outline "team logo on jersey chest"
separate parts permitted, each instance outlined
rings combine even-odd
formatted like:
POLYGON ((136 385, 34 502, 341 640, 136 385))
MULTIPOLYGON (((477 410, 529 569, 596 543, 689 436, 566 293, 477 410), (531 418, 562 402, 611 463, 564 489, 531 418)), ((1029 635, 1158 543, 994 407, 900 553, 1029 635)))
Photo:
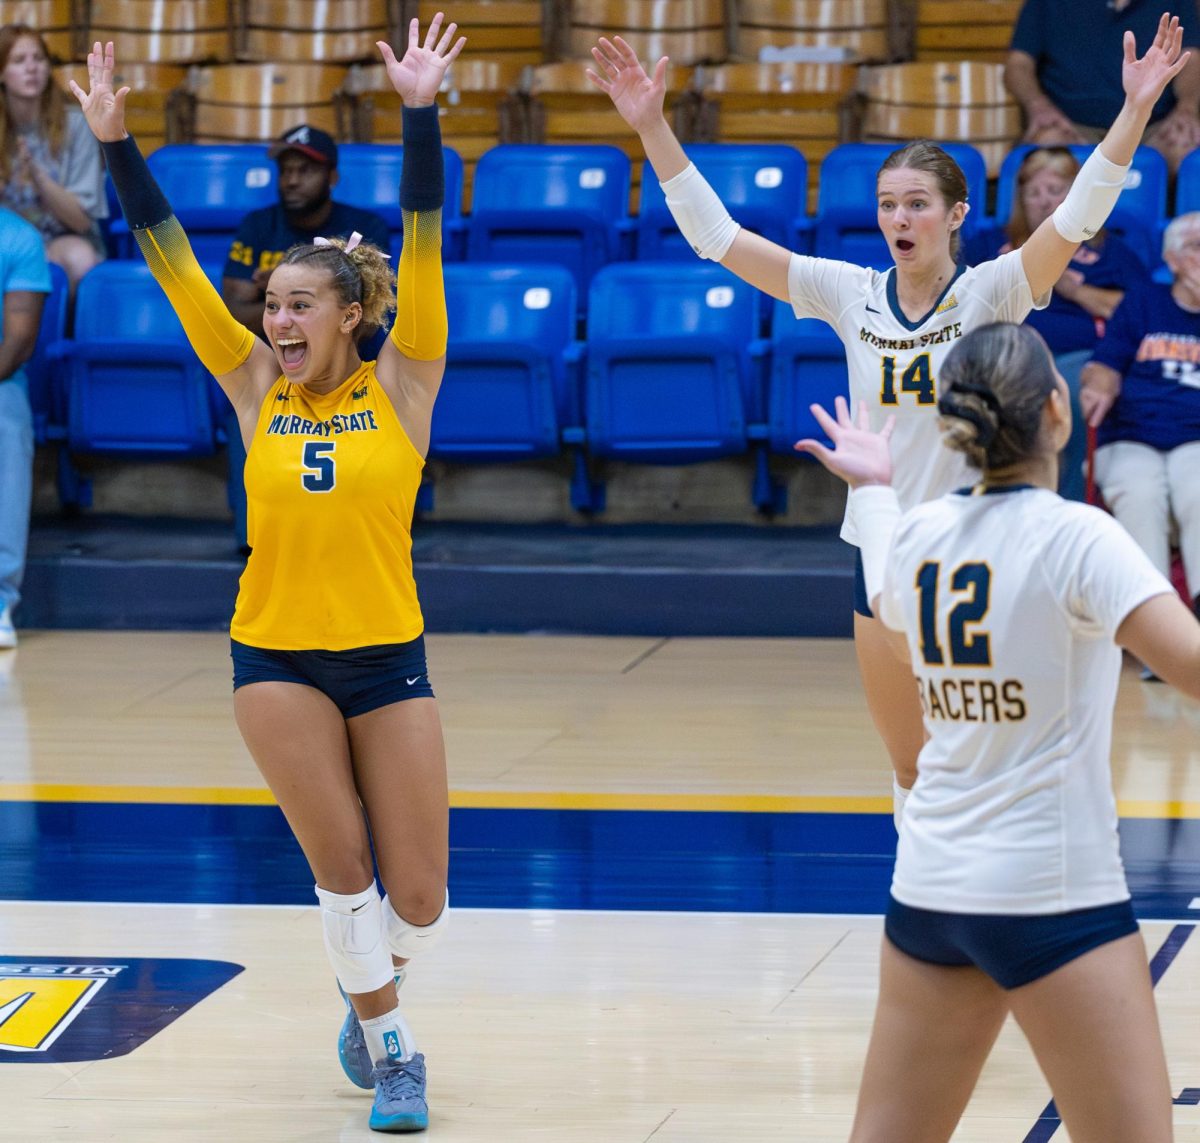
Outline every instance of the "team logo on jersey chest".
POLYGON ((936 307, 935 311, 935 315, 944 313, 957 307, 958 303, 955 294, 951 293, 943 302, 936 307))
POLYGON ((84 958, 2 957, 0 961, 0 1064, 89 1061, 128 1054, 244 970, 242 966, 224 961, 146 958, 117 958, 98 960, 84 958))

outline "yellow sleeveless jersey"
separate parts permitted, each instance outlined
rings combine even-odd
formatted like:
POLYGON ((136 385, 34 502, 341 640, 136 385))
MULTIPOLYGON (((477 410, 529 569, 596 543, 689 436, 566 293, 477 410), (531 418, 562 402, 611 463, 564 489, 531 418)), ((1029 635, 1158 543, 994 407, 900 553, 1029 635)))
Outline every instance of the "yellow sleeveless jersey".
POLYGON ((424 461, 408 437, 375 374, 374 362, 367 362, 331 393, 315 394, 280 377, 264 400, 245 465, 251 557, 242 576, 230 635, 246 645, 278 650, 339 649, 411 641, 424 631, 412 570, 410 528, 424 461))

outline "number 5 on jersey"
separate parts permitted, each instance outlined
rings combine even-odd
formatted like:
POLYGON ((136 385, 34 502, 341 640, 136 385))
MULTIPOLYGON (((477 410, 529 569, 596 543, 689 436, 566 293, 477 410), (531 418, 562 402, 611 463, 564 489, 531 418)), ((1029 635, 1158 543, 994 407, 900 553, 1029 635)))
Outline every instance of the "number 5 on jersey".
MULTIPOLYGON (((900 392, 917 394, 917 405, 933 405, 936 400, 936 389, 929 353, 921 353, 903 371, 900 378, 900 392)), ((885 406, 893 406, 898 404, 896 381, 897 362, 895 357, 885 356, 881 358, 882 373, 880 403, 885 406)))
POLYGON ((336 441, 306 441, 303 450, 303 464, 306 471, 302 475, 302 485, 309 492, 329 492, 335 487, 335 467, 333 455, 336 441))

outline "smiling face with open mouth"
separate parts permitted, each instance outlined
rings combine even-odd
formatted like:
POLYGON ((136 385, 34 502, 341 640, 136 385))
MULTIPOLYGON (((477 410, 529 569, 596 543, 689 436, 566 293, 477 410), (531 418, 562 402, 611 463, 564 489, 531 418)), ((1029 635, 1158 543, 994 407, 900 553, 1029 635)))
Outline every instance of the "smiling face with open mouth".
POLYGON ((915 269, 938 264, 950 257, 952 233, 961 225, 965 212, 965 204, 948 205, 943 199, 935 176, 929 172, 902 167, 883 171, 877 182, 877 220, 897 266, 915 269))
POLYGON ((307 385, 317 390, 337 386, 344 378, 346 352, 353 352, 352 330, 357 323, 356 302, 350 308, 340 302, 329 274, 322 269, 301 265, 283 264, 274 269, 267 287, 263 323, 264 329, 285 377, 290 381, 307 385))

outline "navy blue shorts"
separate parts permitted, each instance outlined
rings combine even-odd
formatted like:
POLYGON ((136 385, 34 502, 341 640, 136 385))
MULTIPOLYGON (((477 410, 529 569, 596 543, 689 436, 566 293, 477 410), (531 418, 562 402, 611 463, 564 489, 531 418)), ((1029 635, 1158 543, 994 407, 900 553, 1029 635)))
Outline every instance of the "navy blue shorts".
POLYGON ((282 681, 314 687, 331 699, 347 719, 393 703, 419 697, 435 697, 427 673, 424 639, 422 635, 407 643, 368 646, 341 651, 312 650, 286 651, 252 647, 231 639, 234 690, 251 683, 267 681, 282 681))
POLYGON ((853 608, 855 612, 867 618, 874 618, 867 595, 861 549, 856 548, 855 565, 854 596, 853 608))
POLYGON ((978 967, 1006 990, 1032 983, 1095 948, 1139 931, 1130 901, 1049 915, 960 914, 931 911, 907 906, 890 897, 884 933, 895 947, 915 959, 939 965, 978 967))

